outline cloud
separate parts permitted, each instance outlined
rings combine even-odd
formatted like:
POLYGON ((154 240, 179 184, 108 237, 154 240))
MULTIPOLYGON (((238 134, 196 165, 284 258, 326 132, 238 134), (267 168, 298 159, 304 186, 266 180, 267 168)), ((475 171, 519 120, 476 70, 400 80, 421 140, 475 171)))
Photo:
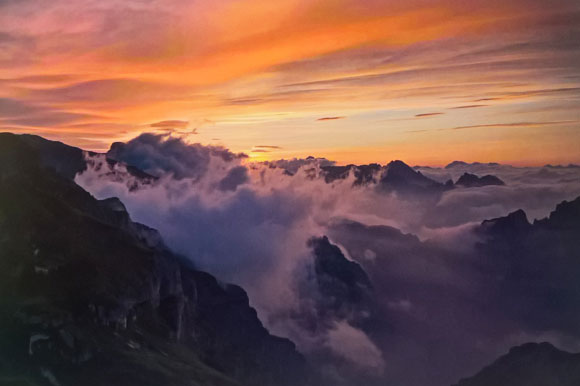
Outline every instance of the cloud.
POLYGON ((8 78, 0 79, 0 83, 18 84, 33 85, 42 85, 64 83, 75 81, 77 81, 79 77, 78 75, 68 74, 56 74, 52 75, 38 74, 36 75, 30 75, 14 78, 8 78))
POLYGON ((234 191, 241 185, 249 181, 248 171, 246 167, 242 166, 237 166, 229 170, 227 174, 219 183, 219 189, 223 191, 234 191))
POLYGON ((156 122, 149 125, 149 126, 154 128, 175 129, 182 129, 186 128, 189 124, 189 122, 187 121, 175 120, 166 120, 164 121, 156 122))
POLYGON ((303 166, 317 167, 332 166, 336 164, 336 162, 325 158, 317 158, 310 156, 311 157, 303 158, 283 159, 271 161, 267 161, 265 164, 269 166, 279 168, 284 170, 292 174, 296 173, 299 169, 305 167, 303 166))
POLYGON ((385 365, 381 352, 371 340, 361 331, 344 322, 338 322, 328 335, 328 346, 336 353, 364 368, 381 373, 385 365))
POLYGON ((580 121, 576 120, 567 120, 563 121, 552 121, 540 122, 542 121, 534 122, 513 122, 505 123, 483 124, 479 125, 459 126, 450 129, 455 130, 471 129, 480 128, 496 128, 519 127, 531 127, 554 126, 561 125, 572 124, 580 122, 580 121))
POLYGON ((22 89, 21 93, 28 99, 39 101, 55 103, 64 103, 113 105, 117 107, 140 103, 183 99, 193 95, 190 88, 177 85, 172 85, 156 82, 124 78, 116 78, 114 79, 100 79, 87 81, 59 87, 36 89, 22 89))
POLYGON ((453 107, 450 109, 468 109, 475 108, 486 107, 489 105, 462 105, 464 106, 459 106, 453 107))
POLYGON ((277 150, 282 149, 282 147, 273 145, 257 145, 253 147, 257 148, 268 149, 277 150))
POLYGON ((108 153, 106 157, 137 167, 150 174, 157 176, 169 173, 176 179, 190 178, 199 179, 210 169, 210 162, 231 163, 237 163, 246 156, 242 154, 235 154, 222 147, 214 146, 203 146, 199 144, 186 144, 182 139, 153 134, 143 134, 126 143, 114 143, 108 153))
POLYGON ((435 116, 442 115, 445 113, 439 112, 434 112, 432 113, 426 113, 416 114, 415 117, 421 118, 426 117, 430 117, 435 116))
POLYGON ((75 123, 83 121, 98 119, 103 118, 92 114, 80 113, 65 111, 37 104, 31 103, 17 99, 7 98, 0 98, 0 123, 7 125, 32 126, 47 126, 52 127, 75 123))
POLYGON ((324 117, 316 119, 319 121, 326 121, 337 120, 344 119, 347 117, 341 116, 335 116, 331 117, 324 117))
POLYGON ((223 148, 205 147, 169 137, 147 134, 122 145, 115 145, 110 153, 119 155, 119 159, 160 176, 157 183, 130 190, 126 181, 115 181, 101 159, 101 168, 91 168, 76 178, 78 183, 98 198, 117 196, 123 201, 134 219, 158 229, 171 249, 190 259, 199 268, 210 271, 223 280, 240 284, 247 289, 252 303, 267 327, 275 333, 292 338, 301 350, 317 361, 326 350, 332 354, 324 360, 344 377, 362 367, 367 374, 384 372, 384 378, 410 386, 443 385, 456 381, 458 373, 475 371, 512 343, 514 331, 529 331, 531 324, 504 319, 498 307, 491 313, 489 301, 495 299, 485 284, 489 278, 480 271, 482 261, 473 255, 480 237, 472 231, 482 220, 504 215, 522 207, 531 218, 545 217, 562 199, 573 199, 580 191, 580 168, 523 168, 494 164, 465 164, 452 168, 418 168, 424 175, 442 181, 458 178, 463 172, 498 175, 507 185, 467 189, 458 188, 445 192, 435 201, 381 193, 371 185, 353 186, 354 176, 326 184, 321 167, 335 163, 323 158, 293 159, 250 164, 223 148), (371 278, 378 304, 369 323, 356 324, 336 313, 326 312, 324 322, 315 319, 321 315, 317 303, 322 295, 312 271, 313 252, 308 245, 308 239, 327 234, 349 258, 359 262, 371 278))

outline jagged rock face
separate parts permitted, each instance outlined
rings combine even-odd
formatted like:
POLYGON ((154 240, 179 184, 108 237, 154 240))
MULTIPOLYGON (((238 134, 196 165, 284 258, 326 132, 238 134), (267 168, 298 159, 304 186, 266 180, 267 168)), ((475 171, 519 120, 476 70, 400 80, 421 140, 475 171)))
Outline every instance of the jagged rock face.
POLYGON ((115 199, 98 201, 51 166, 44 168, 42 155, 18 137, 1 135, 0 142, 0 384, 4 377, 31 384, 90 385, 233 385, 239 383, 257 385, 294 385, 306 382, 305 362, 290 341, 270 335, 260 322, 244 291, 239 287, 220 283, 209 274, 197 271, 169 251, 154 230, 131 221, 121 202, 115 199))
POLYGON ((492 185, 500 186, 506 184, 502 180, 495 176, 491 175, 487 175, 480 177, 474 174, 464 173, 457 181, 454 185, 461 186, 468 188, 475 187, 480 187, 492 185))
MULTIPOLYGON (((354 260, 360 263, 370 277, 376 294, 383 330, 370 334, 378 347, 385 347, 384 353, 385 362, 408 371, 404 377, 396 378, 397 374, 392 375, 393 384, 409 385, 452 384, 458 380, 458 374, 471 375, 496 356, 497 347, 523 331, 532 335, 558 333, 575 340, 580 334, 580 251, 578 239, 580 198, 573 201, 560 204, 549 218, 530 224, 524 211, 517 211, 507 216, 485 221, 474 229, 453 240, 453 244, 438 245, 433 241, 423 241, 387 226, 368 226, 354 222, 344 221, 335 223, 329 231, 329 236, 345 247, 354 260), (456 248, 457 243, 471 244, 470 240, 477 241, 475 248, 456 248), (413 340, 422 342, 416 349, 408 344, 413 340), (476 348, 473 342, 486 342, 476 348), (442 343, 429 345, 438 339, 442 343)), ((524 382, 510 382, 506 385, 528 385, 524 382)), ((476 385, 496 386, 495 382, 476 385)))
POLYGON ((520 234, 524 234, 529 230, 531 225, 528 220, 525 212, 521 209, 511 213, 507 216, 483 221, 479 230, 491 236, 498 235, 503 237, 507 235, 512 236, 520 234))
POLYGON ((571 354, 557 349, 549 343, 531 343, 513 348, 506 354, 474 376, 460 381, 456 386, 512 386, 516 385, 537 386, 575 386, 580 384, 580 354, 571 354))
POLYGON ((336 320, 345 320, 355 325, 363 325, 367 320, 372 318, 376 308, 373 287, 366 273, 358 263, 348 260, 337 246, 330 243, 329 239, 325 236, 320 238, 313 238, 308 242, 314 253, 314 269, 316 284, 321 295, 317 305, 320 321, 329 318, 336 320))
POLYGON ((503 308, 505 315, 517 320, 523 320, 537 330, 556 329, 577 335, 580 322, 580 310, 577 305, 580 300, 580 282, 577 278, 580 274, 580 249, 578 245, 578 232, 580 197, 573 201, 560 203, 549 218, 529 223, 524 212, 520 210, 502 218, 484 221, 476 231, 483 239, 477 246, 481 270, 494 279, 490 286, 490 293, 497 293, 497 306, 503 308))
POLYGON ((420 172, 415 170, 401 161, 397 160, 390 162, 387 166, 382 166, 378 164, 360 165, 332 166, 325 166, 321 168, 323 177, 327 183, 347 178, 350 173, 354 173, 354 181, 353 185, 357 186, 366 185, 372 185, 376 184, 378 189, 385 192, 396 192, 414 197, 421 196, 431 196, 435 197, 443 192, 454 188, 452 181, 445 184, 442 184, 425 176, 420 172))
POLYGON ((549 218, 541 220, 535 222, 535 225, 546 228, 555 230, 557 229, 564 230, 569 229, 576 230, 580 229, 580 199, 577 199, 571 202, 565 201, 557 205, 556 210, 550 213, 549 218))
POLYGON ((432 196, 436 197, 446 190, 453 188, 446 184, 442 184, 425 176, 420 172, 414 170, 402 161, 397 160, 391 162, 385 167, 379 182, 380 189, 386 191, 395 191, 404 195, 419 196, 432 196))

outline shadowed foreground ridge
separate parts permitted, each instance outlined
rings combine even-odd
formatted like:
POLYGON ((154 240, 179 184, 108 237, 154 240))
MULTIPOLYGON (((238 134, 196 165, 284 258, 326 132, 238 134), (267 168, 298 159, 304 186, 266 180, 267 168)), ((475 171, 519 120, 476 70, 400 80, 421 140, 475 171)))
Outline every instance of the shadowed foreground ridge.
POLYGON ((29 385, 57 384, 62 385, 293 385, 305 383, 306 363, 290 341, 270 335, 260 322, 244 290, 237 286, 219 283, 214 277, 186 265, 166 248, 155 230, 131 221, 121 202, 115 199, 98 201, 72 181, 69 168, 59 175, 59 169, 43 167, 42 156, 21 137, 0 133, 0 384, 29 385))
POLYGON ((559 350, 548 343, 528 343, 511 349, 508 354, 503 356, 474 376, 460 381, 456 386, 513 386, 517 385, 536 386, 575 386, 580 385, 580 354, 573 354, 559 350))

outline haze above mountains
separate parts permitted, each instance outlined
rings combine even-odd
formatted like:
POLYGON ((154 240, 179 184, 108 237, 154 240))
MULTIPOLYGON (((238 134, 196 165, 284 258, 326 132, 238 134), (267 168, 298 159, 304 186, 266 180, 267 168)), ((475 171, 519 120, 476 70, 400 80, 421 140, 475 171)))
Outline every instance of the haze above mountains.
POLYGON ((253 164, 224 148, 187 144, 176 138, 146 134, 124 144, 114 144, 107 155, 92 153, 33 136, 18 136, 0 133, 0 210, 1 318, 0 380, 6 384, 115 385, 368 385, 439 386, 457 383, 462 386, 530 384, 540 386, 577 385, 580 369, 578 357, 561 350, 580 351, 580 245, 580 168, 574 165, 518 168, 505 165, 453 162, 444 168, 410 167, 400 160, 384 165, 337 166, 327 160, 314 158, 253 164), (494 363, 514 345, 546 341, 551 343, 520 346, 494 363))

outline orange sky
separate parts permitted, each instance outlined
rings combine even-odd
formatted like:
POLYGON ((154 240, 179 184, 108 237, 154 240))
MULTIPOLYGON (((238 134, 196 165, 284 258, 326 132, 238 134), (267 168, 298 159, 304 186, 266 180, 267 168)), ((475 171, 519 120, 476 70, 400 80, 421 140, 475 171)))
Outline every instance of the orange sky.
POLYGON ((454 159, 532 164, 580 162, 580 3, 575 0, 471 0, 389 0, 225 0, 217 1, 147 0, 43 0, 0 0, 0 131, 34 133, 92 150, 106 150, 111 142, 130 139, 142 132, 165 132, 186 137, 189 141, 223 145, 259 160, 316 155, 334 159, 342 163, 386 162, 396 158, 415 164, 442 165, 454 159))

